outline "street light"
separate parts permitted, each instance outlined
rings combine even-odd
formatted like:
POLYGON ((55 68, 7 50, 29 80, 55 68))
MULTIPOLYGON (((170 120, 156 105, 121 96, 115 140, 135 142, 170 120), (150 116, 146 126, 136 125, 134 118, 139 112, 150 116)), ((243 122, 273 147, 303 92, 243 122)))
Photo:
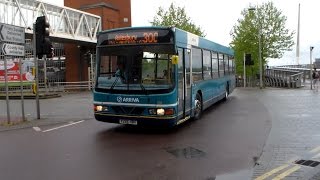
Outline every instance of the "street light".
MULTIPOLYGON (((258 32, 258 42, 259 46, 258 44, 259 48, 258 46, 259 50, 259 76, 260 74, 259 78, 260 82, 259 85, 261 90, 263 88, 262 73, 262 64, 261 49, 261 24, 259 16, 259 12, 257 12, 258 24, 259 25, 258 29, 259 27, 258 32)), ((251 11, 257 11, 258 9, 254 7, 252 7, 247 10, 251 11)))
POLYGON ((244 72, 243 71, 243 75, 244 89, 246 86, 246 66, 245 68, 246 64, 245 52, 244 51, 243 60, 243 64, 244 62, 243 66, 244 72))
POLYGON ((312 80, 313 82, 312 75, 312 50, 315 48, 312 46, 310 46, 310 79, 311 83, 309 84, 311 84, 310 88, 312 91, 312 80))

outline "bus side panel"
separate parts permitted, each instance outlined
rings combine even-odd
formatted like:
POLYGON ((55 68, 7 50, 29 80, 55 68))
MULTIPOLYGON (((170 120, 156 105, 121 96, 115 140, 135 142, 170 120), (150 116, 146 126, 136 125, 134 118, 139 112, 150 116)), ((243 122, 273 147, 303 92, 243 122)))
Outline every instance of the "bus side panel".
POLYGON ((236 87, 236 80, 235 75, 231 75, 230 78, 230 86, 229 89, 230 87, 229 92, 231 94, 236 87))

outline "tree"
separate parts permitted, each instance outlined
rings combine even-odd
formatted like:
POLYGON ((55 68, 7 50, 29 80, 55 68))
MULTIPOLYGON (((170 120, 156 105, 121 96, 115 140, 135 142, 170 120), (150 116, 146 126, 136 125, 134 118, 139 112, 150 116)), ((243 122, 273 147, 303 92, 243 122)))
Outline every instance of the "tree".
POLYGON ((238 75, 243 74, 243 54, 248 53, 252 54, 252 58, 254 61, 254 65, 251 73, 255 74, 259 73, 259 63, 258 59, 259 55, 259 31, 260 29, 261 51, 261 55, 263 68, 269 58, 281 58, 285 51, 290 51, 294 43, 293 38, 294 32, 289 30, 285 27, 287 18, 283 15, 281 11, 276 8, 272 2, 267 2, 255 8, 251 8, 245 9, 240 14, 244 17, 238 20, 231 33, 232 39, 230 46, 234 49, 237 67, 236 68, 238 75))
POLYGON ((150 23, 154 26, 173 26, 184 30, 193 33, 202 37, 206 36, 205 35, 204 31, 198 26, 197 26, 192 22, 191 18, 186 15, 186 13, 185 8, 177 7, 176 7, 172 2, 168 10, 165 10, 161 7, 160 6, 152 22, 150 23))

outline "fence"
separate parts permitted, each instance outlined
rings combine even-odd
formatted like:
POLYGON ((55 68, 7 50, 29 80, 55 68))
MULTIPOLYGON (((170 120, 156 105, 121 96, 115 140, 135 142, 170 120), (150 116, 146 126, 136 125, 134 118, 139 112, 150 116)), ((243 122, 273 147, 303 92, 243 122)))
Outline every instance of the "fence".
MULTIPOLYGON (((276 67, 272 68, 268 68, 264 70, 264 74, 263 78, 264 86, 269 87, 290 88, 299 88, 305 85, 306 79, 309 78, 310 70, 306 69, 294 69, 296 70, 289 69, 282 67, 276 67)), ((246 80, 246 87, 255 87, 259 86, 259 75, 257 74, 256 76, 248 77, 246 80)), ((244 87, 244 82, 242 76, 238 76, 240 77, 237 77, 237 86, 240 87, 244 87)))
MULTIPOLYGON (((90 90, 94 84, 95 58, 95 54, 93 53, 88 54, 90 60, 88 70, 88 81, 72 82, 66 82, 66 59, 65 54, 64 45, 60 43, 53 43, 54 49, 54 57, 49 59, 49 58, 38 60, 38 67, 39 91, 40 93, 61 92, 80 90, 90 90)), ((16 95, 19 93, 21 88, 26 95, 34 94, 33 83, 34 85, 34 79, 33 81, 34 74, 33 70, 34 66, 33 45, 31 39, 26 39, 25 50, 25 57, 12 57, 12 62, 18 63, 20 59, 22 64, 21 67, 22 73, 26 73, 30 76, 31 80, 29 81, 24 81, 22 87, 18 82, 14 83, 9 83, 9 87, 8 92, 10 96, 16 95)), ((4 85, 0 83, 0 93, 7 93, 4 85)), ((4 57, 3 52, 0 56, 0 63, 4 64, 3 63, 4 57)), ((4 75, 1 76, 1 71, 0 75, 4 80, 4 75)), ((11 61, 8 62, 11 63, 11 61)), ((16 74, 19 75, 19 73, 16 74)))

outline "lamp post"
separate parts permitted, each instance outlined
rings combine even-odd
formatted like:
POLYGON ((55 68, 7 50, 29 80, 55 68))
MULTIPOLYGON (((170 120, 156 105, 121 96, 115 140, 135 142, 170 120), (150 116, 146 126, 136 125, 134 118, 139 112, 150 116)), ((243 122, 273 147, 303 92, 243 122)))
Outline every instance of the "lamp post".
POLYGON ((246 64, 245 59, 246 61, 245 57, 245 53, 244 51, 243 60, 244 66, 243 64, 244 68, 243 66, 244 71, 243 74, 244 88, 246 87, 246 66, 245 68, 246 64))
POLYGON ((253 7, 248 9, 250 11, 255 11, 257 12, 258 24, 259 28, 258 26, 258 44, 259 48, 258 46, 259 52, 258 52, 259 54, 258 56, 259 60, 259 85, 261 90, 263 88, 262 73, 263 73, 262 70, 262 64, 261 49, 261 24, 259 15, 258 8, 255 8, 253 7))
POLYGON ((312 82, 313 84, 312 80, 313 82, 312 75, 312 51, 314 47, 312 46, 310 46, 310 83, 311 81, 310 85, 311 84, 310 88, 312 91, 312 82))

